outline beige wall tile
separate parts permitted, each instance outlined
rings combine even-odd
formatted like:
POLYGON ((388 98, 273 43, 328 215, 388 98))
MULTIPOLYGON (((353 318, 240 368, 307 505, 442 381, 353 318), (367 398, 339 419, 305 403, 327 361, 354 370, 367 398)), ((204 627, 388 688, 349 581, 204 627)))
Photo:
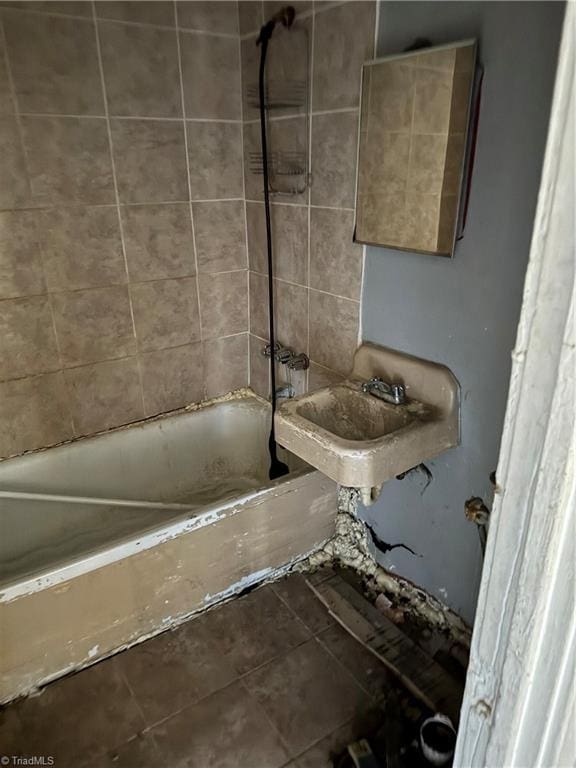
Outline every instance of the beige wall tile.
MULTIPOLYGON (((307 278, 308 244, 308 210, 305 206, 272 205, 271 209, 274 273, 276 277, 301 284, 306 284, 307 278)), ((251 269, 264 273, 268 271, 265 221, 263 204, 255 203, 247 203, 247 224, 250 265, 251 269)))
POLYGON ((312 174, 311 201, 313 205, 354 208, 354 200, 356 173, 358 112, 347 112, 325 115, 315 115, 312 119, 312 174))
POLYGON ((381 126, 381 130, 410 132, 412 123, 415 80, 415 67, 394 60, 383 65, 369 68, 370 82, 374 97, 370 99, 370 125, 381 126))
POLYGON ((119 195, 122 203, 181 201, 188 199, 188 191, 183 124, 179 122, 112 119, 111 125, 119 195))
POLYGON ((385 131, 377 127, 371 128, 361 144, 360 167, 360 178, 362 194, 386 194, 401 193, 405 191, 408 178, 409 167, 411 138, 409 133, 404 133, 385 131))
POLYGON ((27 161, 34 202, 41 204, 75 203, 102 204, 115 202, 110 153, 106 120, 99 118, 39 117, 23 117, 22 122, 27 161))
POLYGON ((359 242, 404 246, 407 232, 406 205, 406 193, 395 193, 389 194, 384 193, 371 195, 363 195, 358 198, 357 213, 356 237, 359 242))
POLYGON ((140 351, 151 351, 181 345, 200 340, 200 330, 196 282, 196 278, 183 278, 176 280, 162 280, 131 285, 130 289, 137 340, 140 351))
POLYGON ((26 211, 6 211, 0 213, 0 298, 5 299, 44 293, 46 289, 37 226, 37 217, 35 213, 26 211))
POLYGON ((277 340, 284 345, 292 348, 295 353, 308 352, 308 290, 303 287, 275 280, 275 333, 277 340))
POLYGON ((210 0, 197 0, 193 2, 177 2, 179 26, 183 28, 235 35, 238 31, 238 3, 227 0, 221 0, 217 3, 210 0))
POLYGON ((6 65, 6 58, 4 46, 2 40, 0 40, 0 114, 10 114, 14 112, 14 105, 11 93, 6 65))
POLYGON ((204 342, 204 363, 206 390, 206 397, 210 398, 219 396, 229 391, 248 386, 248 334, 244 333, 239 335, 226 338, 217 339, 204 342))
POLYGON ((466 133, 472 76, 472 72, 456 72, 453 79, 449 129, 452 132, 466 133))
POLYGON ((446 151, 446 156, 442 189, 443 195, 456 195, 459 193, 463 168, 466 136, 462 133, 449 134, 446 151))
POLYGON ((356 300, 360 299, 362 273, 362 247, 353 243, 354 225, 354 212, 313 208, 311 212, 310 269, 310 286, 315 288, 356 300))
POLYGON ((441 50, 436 50, 428 52, 424 51, 417 56, 417 65, 423 67, 428 68, 445 70, 449 72, 453 72, 455 67, 456 57, 456 49, 452 48, 453 49, 441 50))
POLYGON ((263 397, 269 397, 270 391, 270 362, 262 353, 265 342, 251 334, 249 338, 250 356, 250 386, 255 392, 263 397))
POLYGON ((210 200, 224 198, 243 198, 241 128, 239 123, 198 122, 187 122, 187 129, 190 170, 191 195, 193 200, 210 200))
MULTIPOLYGON (((308 259, 308 208, 301 206, 273 205, 271 212, 273 235, 272 243, 273 247, 274 273, 275 277, 304 285, 307 281, 308 259)), ((263 254, 266 258, 266 249, 263 254)))
POLYGON ((9 299, 0 301, 0 380, 15 378, 59 369, 59 360, 48 296, 36 296, 28 298, 9 299))
POLYGON ((186 32, 181 32, 180 39, 183 83, 186 114, 187 118, 220 119, 241 120, 240 63, 238 39, 186 32))
POLYGON ((17 123, 14 115, 0 116, 0 207, 7 209, 21 207, 30 203, 31 194, 22 144, 20 138, 17 123))
POLYGON ((96 2, 96 13, 98 17, 103 18, 161 25, 166 26, 174 26, 175 21, 173 3, 162 0, 106 0, 102 2, 96 2))
POLYGON ((141 26, 126 25, 113 22, 99 22, 98 26, 109 111, 111 115, 124 115, 146 117, 176 117, 182 114, 177 44, 175 31, 141 26))
POLYGON ((416 70, 416 78, 413 129, 414 133, 448 133, 449 124, 452 90, 452 75, 449 71, 418 68, 416 70))
POLYGON ((136 357, 123 360, 98 363, 68 370, 64 374, 70 400, 70 408, 77 435, 86 435, 141 419, 144 415, 140 382, 136 357))
POLYGON ((52 301, 57 336, 64 367, 110 359, 121 358, 135 353, 136 349, 127 287, 119 286, 53 294, 52 301))
POLYGON ((261 154, 260 135, 260 127, 259 123, 254 122, 252 123, 244 123, 243 134, 243 148, 244 178, 246 199, 259 201, 263 200, 263 182, 262 175, 251 172, 252 157, 254 153, 261 154))
POLYGON ((269 338, 268 311, 268 280, 267 276, 250 272, 249 274, 250 296, 250 332, 255 335, 265 339, 269 338))
POLYGON ((57 0, 25 0, 17 1, 11 0, 3 3, 4 6, 29 10, 33 10, 37 12, 48 12, 59 15, 69 15, 83 17, 91 17, 92 13, 91 4, 83 0, 62 0, 61 2, 57 0))
POLYGON ((406 195, 406 228, 405 241, 407 246, 418 250, 435 252, 437 243, 441 199, 440 194, 422 194, 411 192, 406 195))
POLYGON ((180 408, 190 403, 201 401, 204 397, 204 380, 202 344, 197 343, 143 354, 140 358, 140 367, 143 391, 145 415, 148 416, 180 408))
POLYGON ((153 205, 122 206, 121 212, 128 269, 131 281, 135 282, 158 279, 191 276, 195 275, 195 262, 190 209, 189 204, 165 204, 153 205))
POLYGON ((361 71, 362 64, 373 57, 374 43, 376 3, 360 0, 340 5, 316 15, 315 23, 314 54, 313 110, 317 111, 357 106, 359 102, 361 71))
MULTIPOLYGON (((310 66, 312 47, 312 18, 301 18, 296 7, 296 17, 289 31, 281 25, 277 25, 274 34, 274 41, 269 49, 267 59, 267 75, 271 97, 277 100, 283 85, 287 83, 298 83, 304 85, 309 79, 308 71, 310 66)), ((302 93, 302 98, 298 99, 298 103, 283 107, 275 106, 274 115, 305 114, 305 99, 302 93)), ((265 3, 265 20, 286 4, 265 3), (271 9, 276 5, 275 10, 271 9)), ((260 47, 256 47, 256 52, 258 64, 260 47)), ((257 76, 251 80, 256 84, 258 80, 257 76)), ((259 111, 255 110, 256 117, 259 111)))
POLYGON ((268 269, 267 262, 267 252, 264 207, 263 203, 246 202, 246 215, 249 263, 250 269, 262 273, 267 273, 268 269))
POLYGON ((0 457, 3 458, 58 443, 73 437, 72 426, 68 408, 68 399, 65 391, 62 373, 58 372, 22 379, 0 383, 0 457))
POLYGON ((4 25, 14 86, 20 111, 25 112, 52 113, 79 115, 104 115, 102 90, 99 69, 96 42, 93 24, 89 21, 29 14, 13 11, 4 13, 4 25))
POLYGON ((349 374, 352 368, 353 356, 358 344, 359 312, 360 307, 359 303, 311 290, 310 295, 310 356, 312 360, 343 375, 349 374))
POLYGON ((239 14, 240 34, 244 35, 249 33, 258 31, 263 23, 263 15, 262 2, 255 0, 239 0, 238 6, 239 8, 239 14))
MULTIPOLYGON (((255 34, 241 41, 241 65, 242 87, 242 114, 244 120, 253 120, 258 118, 259 113, 257 99, 254 93, 255 88, 257 93, 259 70, 259 59, 260 47, 256 45, 257 34, 255 34), (248 95, 250 89, 251 96, 248 95)), ((240 8, 247 4, 241 1, 240 8)))
POLYGON ((46 283, 50 291, 74 290, 108 285, 125 283, 127 279, 121 240, 117 209, 113 207, 75 207, 51 209, 41 214, 40 225, 46 283))
MULTIPOLYGON (((290 202, 304 204, 308 202, 309 192, 305 176, 299 174, 294 176, 286 175, 286 168, 291 166, 295 169, 306 169, 306 160, 308 149, 308 123, 306 117, 294 117, 285 119, 269 120, 269 152, 284 154, 288 153, 292 154, 297 153, 301 156, 295 160, 291 158, 282 160, 283 167, 282 175, 274 173, 274 169, 270 169, 270 178, 271 188, 277 192, 283 192, 290 191, 290 202), (291 190, 295 189, 301 189, 305 184, 305 191, 294 195, 291 190)), ((260 186, 262 189, 262 177, 259 175, 260 186)))
POLYGON ((195 238, 199 272, 204 273, 222 272, 247 268, 247 262, 244 201, 224 201, 208 203, 193 203, 193 209, 195 238))
POLYGON ((312 362, 311 361, 309 371, 309 379, 308 390, 309 392, 335 384, 343 380, 343 376, 336 372, 312 362))
POLYGON ((408 180, 407 191, 427 194, 439 194, 442 189, 448 139, 448 134, 414 134, 411 138, 411 148, 408 180))
POLYGON ((199 275, 200 307, 203 340, 240 333, 248 330, 248 296, 247 271, 240 271, 211 275, 199 275))

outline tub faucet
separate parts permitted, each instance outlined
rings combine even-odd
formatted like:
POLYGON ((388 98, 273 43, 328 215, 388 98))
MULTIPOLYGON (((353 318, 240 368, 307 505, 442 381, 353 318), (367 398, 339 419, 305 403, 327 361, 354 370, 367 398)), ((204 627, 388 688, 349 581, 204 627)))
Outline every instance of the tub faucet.
POLYGON ((404 384, 391 384, 384 381, 377 376, 362 384, 362 391, 390 403, 397 405, 405 404, 406 399, 406 394, 404 384))
POLYGON ((276 399, 290 399, 294 397, 296 393, 293 385, 289 383, 279 385, 276 389, 276 399))

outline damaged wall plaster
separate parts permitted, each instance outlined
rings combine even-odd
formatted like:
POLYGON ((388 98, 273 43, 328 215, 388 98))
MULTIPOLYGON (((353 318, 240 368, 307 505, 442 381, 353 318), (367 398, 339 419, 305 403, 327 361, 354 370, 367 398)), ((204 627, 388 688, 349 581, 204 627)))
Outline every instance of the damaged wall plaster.
POLYGON ((467 624, 446 605, 409 581, 390 573, 378 564, 374 556, 374 549, 368 527, 358 516, 360 496, 358 489, 339 487, 338 506, 335 535, 323 546, 298 565, 298 571, 315 570, 324 566, 337 565, 354 570, 365 579, 366 588, 374 594, 385 594, 396 605, 401 604, 403 609, 418 619, 434 626, 450 635, 454 640, 470 647, 471 631, 467 624))

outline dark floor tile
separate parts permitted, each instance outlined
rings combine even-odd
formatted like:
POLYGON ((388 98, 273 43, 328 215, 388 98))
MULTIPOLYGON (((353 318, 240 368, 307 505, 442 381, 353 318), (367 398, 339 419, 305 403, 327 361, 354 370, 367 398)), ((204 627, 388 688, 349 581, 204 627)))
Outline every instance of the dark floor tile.
POLYGON ((135 701, 113 658, 49 685, 40 695, 26 699, 18 708, 25 730, 26 754, 52 756, 57 768, 79 768, 103 753, 128 740, 145 726, 135 701))
POLYGON ((368 707, 369 698, 337 662, 316 640, 312 640, 250 674, 243 681, 262 705, 290 749, 292 756, 296 756, 360 712, 368 707))
POLYGON ((272 585, 275 592, 292 610, 314 635, 319 632, 331 626, 334 622, 326 608, 314 594, 301 574, 294 573, 276 582, 272 585))
POLYGON ((239 682, 230 686, 189 707, 153 728, 151 732, 157 743, 163 758, 162 764, 174 768, 281 768, 289 758, 278 736, 266 718, 262 709, 239 682))
POLYGON ((366 691, 379 701, 384 699, 391 685, 391 674, 384 665, 369 651, 365 648, 340 625, 335 624, 317 636, 319 640, 349 671, 366 691))
POLYGON ((291 612, 270 587, 263 587, 239 599, 230 602, 205 615, 206 624, 219 647, 236 670, 241 674, 248 672, 304 642, 310 637, 310 633, 302 623, 297 620, 291 612))
POLYGON ((215 645, 202 617, 185 623, 176 629, 162 634, 135 647, 116 657, 144 714, 147 724, 151 725, 232 682, 237 676, 234 670, 215 645))
POLYGON ((339 757, 350 743, 366 737, 377 727, 381 724, 382 714, 372 709, 361 713, 355 718, 326 736, 303 753, 296 760, 297 768, 333 768, 335 758, 339 757))
POLYGON ((19 714, 19 705, 15 704, 4 707, 0 709, 0 755, 14 755, 23 756, 27 753, 25 741, 26 741, 24 727, 19 714))
POLYGON ((107 762, 94 765, 94 768, 158 768, 163 764, 162 759, 152 736, 148 734, 140 735, 110 752, 107 757, 107 762))

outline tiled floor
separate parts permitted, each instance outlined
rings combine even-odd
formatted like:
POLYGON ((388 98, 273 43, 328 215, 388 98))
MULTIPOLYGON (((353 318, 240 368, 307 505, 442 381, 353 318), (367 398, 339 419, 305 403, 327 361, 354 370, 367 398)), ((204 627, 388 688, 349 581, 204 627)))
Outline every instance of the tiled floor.
POLYGON ((88 669, 47 686, 42 694, 7 707, 0 714, 0 754, 53 756, 55 768, 282 768, 321 768, 332 765, 329 752, 342 749, 349 741, 368 732, 380 718, 380 708, 390 683, 385 667, 335 623, 298 574, 270 586, 264 587, 88 669))

